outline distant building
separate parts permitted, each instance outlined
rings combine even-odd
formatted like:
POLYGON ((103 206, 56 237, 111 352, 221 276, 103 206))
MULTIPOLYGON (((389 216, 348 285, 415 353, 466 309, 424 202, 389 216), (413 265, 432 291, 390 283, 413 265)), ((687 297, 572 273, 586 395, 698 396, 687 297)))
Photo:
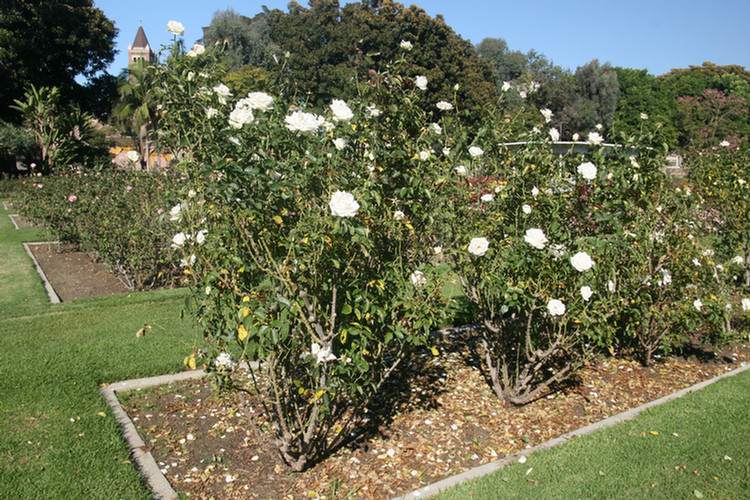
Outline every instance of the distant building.
POLYGON ((155 61, 155 54, 151 49, 149 43, 142 26, 139 26, 135 39, 132 45, 128 46, 128 63, 129 65, 136 61, 144 61, 148 63, 151 63, 155 61))

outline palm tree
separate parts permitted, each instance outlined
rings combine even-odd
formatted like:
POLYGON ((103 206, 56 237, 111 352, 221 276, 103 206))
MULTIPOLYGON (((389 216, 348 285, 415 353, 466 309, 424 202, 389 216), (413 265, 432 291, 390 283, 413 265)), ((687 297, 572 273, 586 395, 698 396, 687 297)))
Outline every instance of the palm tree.
POLYGON ((132 138, 137 146, 141 157, 140 163, 145 160, 146 170, 150 170, 150 160, 151 146, 150 137, 156 130, 158 118, 156 110, 154 67, 143 61, 134 61, 120 76, 120 81, 118 88, 120 99, 114 109, 114 117, 121 130, 132 138))

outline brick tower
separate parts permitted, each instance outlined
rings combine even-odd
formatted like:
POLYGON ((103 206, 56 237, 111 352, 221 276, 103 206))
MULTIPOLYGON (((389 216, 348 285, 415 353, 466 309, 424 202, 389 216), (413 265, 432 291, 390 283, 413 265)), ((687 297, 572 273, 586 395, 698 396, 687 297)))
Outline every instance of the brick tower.
POLYGON ((135 39, 132 45, 128 47, 128 63, 129 65, 138 60, 146 61, 148 63, 154 62, 155 58, 155 54, 151 49, 149 43, 142 26, 139 26, 135 39))

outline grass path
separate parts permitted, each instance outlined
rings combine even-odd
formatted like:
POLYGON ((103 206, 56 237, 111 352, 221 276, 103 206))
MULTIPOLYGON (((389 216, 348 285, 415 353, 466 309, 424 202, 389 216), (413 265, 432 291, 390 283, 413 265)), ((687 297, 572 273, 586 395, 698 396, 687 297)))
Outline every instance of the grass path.
POLYGON ((98 389, 102 383, 179 371, 189 348, 199 337, 191 326, 178 318, 185 294, 178 290, 127 294, 50 305, 41 282, 22 246, 21 242, 38 240, 43 236, 35 229, 15 230, 5 210, 0 211, 0 498, 26 499, 39 498, 70 499, 145 499, 150 497, 128 457, 128 451, 98 389), (135 332, 146 324, 153 326, 145 337, 136 338, 135 332))

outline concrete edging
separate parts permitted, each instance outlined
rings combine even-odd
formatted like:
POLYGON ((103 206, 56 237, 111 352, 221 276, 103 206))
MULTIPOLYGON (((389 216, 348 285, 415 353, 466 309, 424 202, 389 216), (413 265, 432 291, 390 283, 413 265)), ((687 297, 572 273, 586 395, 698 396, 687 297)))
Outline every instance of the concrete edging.
POLYGON ((172 375, 167 375, 117 382, 100 388, 103 396, 115 417, 124 437, 131 449, 131 454, 145 481, 151 489, 156 499, 161 500, 177 500, 178 496, 158 466, 155 460, 137 431, 132 421, 121 405, 116 395, 117 391, 135 390, 204 376, 205 372, 201 369, 172 375))
POLYGON ((750 369, 750 364, 743 363, 741 367, 642 405, 632 409, 570 432, 559 437, 495 461, 487 463, 459 474, 426 486, 414 491, 394 498, 393 500, 417 500, 431 497, 446 489, 464 482, 490 474, 510 464, 518 461, 519 457, 528 455, 562 445, 574 437, 589 434, 600 429, 609 427, 633 419, 648 409, 663 404, 704 388, 722 379, 739 374, 750 369))
POLYGON ((26 252, 31 259, 35 267, 37 272, 41 278, 45 289, 49 298, 50 303, 60 303, 61 301, 38 262, 30 248, 30 245, 57 244, 59 242, 31 242, 22 244, 26 252))

